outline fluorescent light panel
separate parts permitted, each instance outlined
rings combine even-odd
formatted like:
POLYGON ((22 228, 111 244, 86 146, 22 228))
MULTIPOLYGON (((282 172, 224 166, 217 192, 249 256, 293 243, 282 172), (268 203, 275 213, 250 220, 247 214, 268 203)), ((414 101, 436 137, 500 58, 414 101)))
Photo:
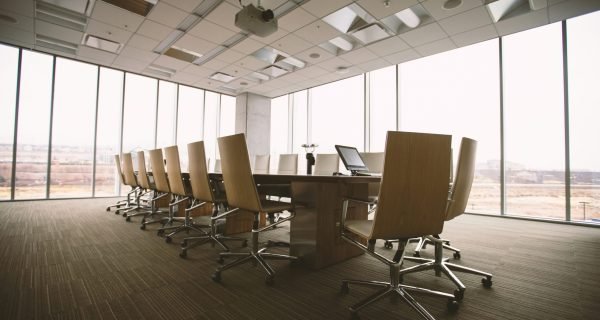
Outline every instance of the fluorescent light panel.
POLYGON ((108 52, 115 53, 115 54, 119 52, 123 44, 95 36, 87 34, 84 35, 83 43, 84 45, 108 52))
POLYGON ((235 77, 232 76, 221 72, 217 72, 210 76, 211 79, 226 83, 227 83, 233 80, 235 77))

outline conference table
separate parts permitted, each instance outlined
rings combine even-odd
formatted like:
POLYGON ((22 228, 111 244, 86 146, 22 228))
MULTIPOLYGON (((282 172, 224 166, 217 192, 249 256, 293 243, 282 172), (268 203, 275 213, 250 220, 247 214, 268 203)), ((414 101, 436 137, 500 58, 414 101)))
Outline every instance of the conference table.
MULTIPOLYGON (((287 184, 291 185, 291 192, 289 196, 296 206, 296 217, 290 221, 290 254, 299 257, 301 265, 314 269, 318 269, 329 266, 359 255, 364 252, 340 238, 340 226, 342 214, 342 202, 345 197, 368 200, 368 184, 380 182, 380 176, 337 176, 303 175, 254 174, 254 179, 260 190, 260 185, 287 184)), ((247 232, 251 226, 252 218, 248 215, 244 217, 232 217, 238 221, 227 221, 226 233, 247 232)), ((366 204, 350 204, 347 215, 348 219, 367 219, 368 209, 366 204)), ((214 180, 222 180, 222 175, 218 173, 210 173, 210 178, 214 180)))

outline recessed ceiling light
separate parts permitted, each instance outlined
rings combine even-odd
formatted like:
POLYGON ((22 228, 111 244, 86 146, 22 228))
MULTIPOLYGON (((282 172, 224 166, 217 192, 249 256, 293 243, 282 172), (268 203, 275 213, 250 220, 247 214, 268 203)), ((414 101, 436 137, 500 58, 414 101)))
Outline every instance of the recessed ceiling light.
POLYGON ((232 76, 224 73, 218 72, 217 72, 210 76, 211 79, 226 83, 227 83, 233 80, 235 77, 232 76))
POLYGON ((246 86, 249 84, 246 82, 240 82, 240 85, 242 86, 246 86))
POLYGON ((122 44, 109 40, 91 35, 85 33, 83 41, 84 45, 95 48, 101 50, 113 53, 118 53, 122 46, 122 44))
POLYGON ((320 58, 320 54, 318 53, 312 53, 308 56, 311 58, 315 59, 320 58))
POLYGON ((454 9, 458 7, 462 4, 462 0, 446 0, 443 5, 443 9, 449 10, 454 9))
POLYGON ((13 23, 13 24, 18 22, 17 19, 11 16, 3 14, 0 14, 0 21, 8 22, 9 23, 13 23))
POLYGON ((345 66, 338 66, 335 71, 336 73, 341 75, 342 74, 347 74, 349 72, 349 68, 345 66))

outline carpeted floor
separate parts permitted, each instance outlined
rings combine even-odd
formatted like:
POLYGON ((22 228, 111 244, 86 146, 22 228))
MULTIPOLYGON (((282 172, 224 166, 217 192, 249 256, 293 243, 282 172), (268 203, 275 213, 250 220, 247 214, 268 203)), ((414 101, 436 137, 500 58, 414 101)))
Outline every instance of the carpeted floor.
MULTIPOLYGON (((374 291, 368 288, 352 287, 348 295, 340 295, 340 280, 344 278, 387 280, 387 268, 367 254, 315 272, 284 262, 272 262, 277 274, 274 287, 264 285, 264 273, 250 264, 223 272, 222 284, 213 282, 210 277, 215 268, 218 250, 205 245, 189 251, 187 260, 178 257, 180 236, 169 245, 156 234, 154 225, 145 231, 139 230, 139 217, 130 222, 103 209, 115 199, 86 199, 0 203, 0 319, 70 318, 106 319, 349 319, 347 307, 374 291)), ((437 319, 600 319, 600 229, 468 215, 464 215, 446 224, 444 237, 452 240, 452 244, 462 249, 462 257, 458 263, 494 273, 494 283, 491 289, 483 288, 477 276, 458 274, 468 288, 459 310, 454 313, 447 312, 445 299, 414 295, 437 319)), ((360 312, 361 319, 418 319, 417 315, 399 299, 395 302, 387 298, 360 312)), ((448 279, 435 277, 432 272, 406 275, 405 283, 451 292, 454 286, 448 279)), ((264 235, 261 240, 286 238, 288 229, 283 227, 264 235)), ((422 256, 432 256, 431 247, 422 256)), ((387 254, 392 252, 380 247, 387 254)))

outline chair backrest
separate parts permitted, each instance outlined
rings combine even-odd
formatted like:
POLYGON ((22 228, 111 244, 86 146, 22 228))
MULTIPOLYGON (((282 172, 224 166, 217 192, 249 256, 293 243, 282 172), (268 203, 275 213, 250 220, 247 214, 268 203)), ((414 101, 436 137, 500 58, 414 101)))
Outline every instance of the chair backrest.
POLYGON ((296 175, 298 172, 298 154, 280 154, 279 159, 277 173, 280 174, 296 175))
POLYGON ((262 174, 267 174, 269 173, 270 165, 270 155, 266 154, 268 155, 255 155, 254 160, 253 173, 262 174))
POLYGON ((122 155, 123 173, 125 181, 125 184, 134 187, 138 186, 133 167, 133 162, 131 153, 124 153, 122 155))
POLYGON ((461 143, 457 165, 457 168, 450 194, 450 199, 446 215, 446 220, 448 221, 465 212, 469 197, 474 177, 477 141, 464 137, 461 141, 461 143))
POLYGON ((336 154, 317 154, 316 157, 315 164, 313 172, 314 175, 331 175, 339 170, 339 156, 336 152, 336 154))
POLYGON ((189 168, 190 181, 192 189, 192 195, 196 200, 214 202, 214 195, 213 195, 207 169, 205 154, 204 141, 197 141, 199 142, 194 142, 187 145, 188 150, 189 168))
POLYGON ((449 183, 451 136, 447 135, 388 131, 387 136, 383 173, 377 207, 370 238, 379 239, 395 239, 408 238, 441 233, 445 217, 449 183))
POLYGON ((121 163, 120 158, 118 154, 115 154, 114 157, 116 168, 118 174, 120 179, 120 181, 122 184, 126 184, 123 172, 121 168, 121 163))
POLYGON ((181 172, 180 160, 179 155, 178 146, 175 145, 164 148, 165 157, 166 161, 167 173, 168 180, 171 192, 177 195, 184 196, 186 195, 185 188, 183 182, 183 178, 181 172))
POLYGON ((214 164, 213 169, 215 173, 220 173, 222 172, 221 165, 221 159, 214 159, 214 164))
POLYGON ((138 172, 137 179, 139 186, 145 189, 150 189, 151 187, 148 177, 146 166, 144 151, 137 151, 136 154, 138 166, 138 172))
POLYGON ((167 193, 171 192, 168 181, 164 166, 163 154, 162 149, 154 149, 148 151, 150 157, 152 169, 153 179, 154 177, 155 186, 156 190, 162 192, 167 192, 167 193))
POLYGON ((365 164, 368 168, 370 173, 381 173, 383 170, 384 156, 384 152, 364 152, 366 153, 361 153, 361 156, 365 164))
POLYGON ((222 173, 229 206, 255 212, 261 211, 260 201, 252 173, 244 134, 236 134, 234 135, 217 138, 221 157, 222 173))

